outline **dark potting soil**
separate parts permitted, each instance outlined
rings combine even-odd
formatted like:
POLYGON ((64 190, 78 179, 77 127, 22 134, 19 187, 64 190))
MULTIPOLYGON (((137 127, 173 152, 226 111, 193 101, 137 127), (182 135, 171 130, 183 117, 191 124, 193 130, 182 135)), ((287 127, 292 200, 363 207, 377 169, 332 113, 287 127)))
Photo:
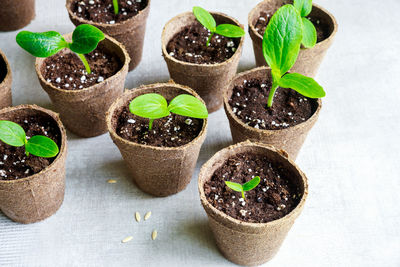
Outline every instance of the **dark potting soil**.
POLYGON ((259 129, 265 129, 274 130, 286 128, 302 123, 311 117, 315 112, 318 106, 317 100, 305 97, 291 89, 283 88, 277 88, 271 109, 267 107, 269 92, 272 84, 270 80, 266 78, 264 79, 257 79, 245 80, 243 84, 233 88, 233 92, 229 103, 233 112, 241 121, 250 126, 259 129))
MULTIPOLYGON (((14 180, 27 177, 37 173, 49 166, 53 162, 55 158, 43 158, 31 155, 30 156, 26 156, 24 147, 15 147, 8 145, 1 141, 0 142, 0 180, 14 180)), ((11 120, 12 121, 19 124, 26 132, 27 138, 37 135, 47 136, 57 143, 60 148, 61 144, 61 134, 57 124, 52 118, 44 115, 34 115, 30 116, 18 116, 11 120)))
POLYGON ((203 126, 203 120, 186 117, 174 114, 163 118, 154 120, 152 130, 148 131, 149 119, 143 118, 132 114, 126 106, 118 117, 116 131, 119 136, 127 140, 140 144, 162 147, 178 147, 189 143, 199 135, 203 126))
POLYGON ((114 14, 113 0, 75 0, 71 5, 71 9, 74 14, 86 20, 92 21, 98 23, 109 24, 113 24, 121 22, 133 17, 136 15, 147 6, 148 2, 147 0, 119 0, 119 14, 114 14))
POLYGON ((110 53, 97 48, 92 52, 86 55, 85 56, 91 68, 91 74, 88 74, 82 62, 75 53, 58 53, 55 55, 46 59, 42 69, 42 74, 45 79, 56 87, 67 90, 77 90, 89 87, 102 82, 108 78, 114 75, 122 68, 122 64, 119 59, 110 53))
POLYGON ((5 62, 3 58, 0 55, 0 83, 2 83, 7 74, 7 67, 5 62))
MULTIPOLYGON (((318 19, 312 17, 308 17, 308 18, 314 25, 316 29, 317 33, 317 42, 320 42, 328 38, 330 34, 329 25, 326 24, 322 21, 318 19)), ((258 33, 263 36, 266 28, 273 14, 274 13, 262 12, 261 12, 259 17, 255 25, 255 27, 258 33)))
POLYGON ((270 162, 265 156, 252 153, 241 153, 230 158, 218 169, 214 173, 209 181, 204 184, 204 189, 207 200, 216 208, 228 215, 236 219, 247 222, 260 223, 266 223, 283 217, 295 208, 298 204, 302 196, 301 189, 290 180, 291 174, 284 169, 279 164, 270 162), (243 184, 256 176, 259 176, 261 180, 258 186, 252 190, 245 192, 245 201, 240 192, 235 192, 226 186, 225 181, 230 181, 243 184))
POLYGON ((206 47, 207 40, 209 36, 209 31, 198 22, 196 22, 186 27, 180 32, 175 35, 169 42, 166 49, 169 55, 181 61, 198 64, 212 64, 224 62, 233 56, 238 47, 241 38, 229 38, 216 34, 211 39, 210 45, 206 47))

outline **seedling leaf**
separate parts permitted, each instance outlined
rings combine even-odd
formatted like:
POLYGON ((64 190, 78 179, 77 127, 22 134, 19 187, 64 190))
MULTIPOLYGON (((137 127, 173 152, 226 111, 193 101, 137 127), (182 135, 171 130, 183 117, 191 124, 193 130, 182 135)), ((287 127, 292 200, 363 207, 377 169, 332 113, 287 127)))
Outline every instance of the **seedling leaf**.
POLYGON ((243 190, 243 188, 241 184, 229 181, 225 181, 225 184, 231 189, 238 192, 242 192, 243 190))
POLYGON ((168 107, 169 111, 176 114, 183 116, 185 116, 195 118, 204 119, 208 117, 208 112, 206 107, 200 100, 195 97, 191 95, 185 94, 181 94, 174 98, 170 103, 168 107))
POLYGON ((241 37, 245 35, 245 33, 243 29, 235 25, 227 24, 221 24, 216 27, 216 33, 223 36, 231 38, 236 38, 241 37))
POLYGON ((152 93, 148 93, 150 94, 145 94, 137 97, 133 100, 131 102, 129 106, 130 112, 138 116, 151 119, 157 119, 162 118, 169 115, 170 113, 168 109, 168 104, 165 98, 158 94, 152 93))
POLYGON ((24 129, 19 125, 13 122, 9 121, 1 120, 0 123, 0 140, 9 145, 17 147, 20 147, 25 145, 26 137, 24 129))
POLYGON ((21 47, 34 56, 43 58, 51 56, 55 54, 64 48, 68 47, 68 43, 65 40, 62 35, 54 31, 50 31, 41 33, 37 33, 26 31, 20 31, 16 37, 16 41, 21 47))
POLYGON ((308 19, 303 17, 302 19, 303 29, 303 36, 302 43, 306 48, 310 48, 314 47, 317 41, 317 33, 315 28, 312 22, 308 19))
POLYGON ((59 149, 56 143, 51 139, 45 136, 40 135, 36 135, 36 136, 31 137, 28 141, 26 145, 26 151, 32 154, 33 155, 40 157, 49 158, 54 157, 59 153, 59 149))
POLYGON ((93 51, 97 46, 100 41, 104 40, 105 36, 103 32, 97 28, 91 25, 87 24, 82 24, 77 26, 73 33, 72 38, 72 44, 68 47, 74 52, 80 54, 87 54, 93 51))
POLYGON ((260 178, 261 177, 257 176, 255 177, 251 180, 247 182, 244 184, 243 185, 243 191, 249 191, 255 188, 260 182, 260 178))
POLYGON ((305 17, 309 15, 312 9, 312 0, 294 0, 293 4, 296 9, 297 9, 301 16, 301 17, 305 17))
POLYGON ((205 27, 213 33, 215 33, 216 29, 216 22, 212 15, 209 12, 202 8, 198 6, 194 6, 192 11, 198 21, 205 27))
POLYGON ((296 91, 304 96, 311 98, 320 98, 326 96, 325 92, 321 86, 313 79, 302 75, 297 73, 288 73, 280 79, 279 84, 280 87, 286 88, 290 88, 296 91))

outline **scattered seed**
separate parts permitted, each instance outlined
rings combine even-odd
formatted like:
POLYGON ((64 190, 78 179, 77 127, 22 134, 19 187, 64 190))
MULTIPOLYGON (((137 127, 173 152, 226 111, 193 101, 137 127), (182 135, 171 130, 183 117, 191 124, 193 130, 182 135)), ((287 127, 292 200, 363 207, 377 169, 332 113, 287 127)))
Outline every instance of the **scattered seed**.
POLYGON ((109 179, 108 181, 107 179, 107 183, 113 184, 118 182, 117 181, 113 179, 109 179))
POLYGON ((122 243, 126 243, 131 241, 133 238, 133 236, 129 236, 125 238, 122 240, 122 243))
POLYGON ((152 213, 150 212, 152 211, 150 211, 146 213, 144 217, 144 221, 145 220, 149 219, 152 213))
POLYGON ((152 236, 152 240, 155 240, 157 237, 157 230, 153 230, 152 234, 151 238, 152 236))
POLYGON ((141 218, 140 213, 139 212, 135 212, 135 218, 137 222, 140 222, 141 218))

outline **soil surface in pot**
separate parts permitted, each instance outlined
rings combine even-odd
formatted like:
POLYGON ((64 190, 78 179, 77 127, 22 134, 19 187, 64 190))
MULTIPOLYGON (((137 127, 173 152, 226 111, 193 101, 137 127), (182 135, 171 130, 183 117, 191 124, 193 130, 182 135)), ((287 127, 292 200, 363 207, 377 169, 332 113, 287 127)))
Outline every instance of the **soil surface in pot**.
POLYGON ((116 129, 116 133, 121 137, 127 140, 140 144, 161 147, 178 147, 189 143, 197 137, 200 133, 204 123, 202 119, 191 118, 173 114, 163 118, 154 120, 152 130, 148 131, 149 120, 132 114, 126 106, 119 115, 116 129))
POLYGON ((112 0, 75 0, 71 5, 71 11, 77 16, 84 19, 97 23, 109 24, 113 24, 121 22, 133 17, 136 15, 147 6, 148 2, 147 0, 138 0, 118 1, 119 5, 119 13, 115 14, 112 0))
POLYGON ((209 181, 204 184, 204 191, 207 199, 215 208, 236 219, 247 222, 258 223, 266 223, 284 217, 297 206, 302 196, 301 189, 290 181, 291 173, 289 173, 278 164, 270 162, 265 156, 252 153, 242 153, 231 157, 218 169, 214 173, 209 181), (246 200, 243 199, 241 193, 232 190, 226 186, 225 181, 230 181, 243 184, 256 176, 259 176, 261 180, 258 186, 252 190, 245 193, 246 200))
MULTIPOLYGON (((316 18, 311 17, 307 17, 314 25, 316 29, 317 33, 317 42, 320 42, 328 38, 330 35, 329 25, 325 23, 323 21, 316 18)), ((262 12, 261 12, 259 17, 255 25, 255 27, 258 33, 263 36, 266 28, 273 14, 274 13, 262 12)))
POLYGON ((229 38, 216 34, 211 38, 210 46, 206 46, 207 40, 209 36, 209 31, 198 22, 197 22, 185 27, 182 31, 178 32, 169 42, 166 49, 169 55, 181 61, 198 64, 212 64, 224 62, 233 56, 239 45, 240 38, 229 38))
POLYGON ((2 83, 7 74, 7 66, 3 58, 0 55, 0 83, 2 83))
POLYGON ((108 78, 114 75, 122 68, 122 64, 117 57, 107 51, 98 48, 85 56, 90 66, 92 73, 88 74, 82 62, 75 53, 58 53, 55 55, 46 59, 41 70, 43 76, 45 80, 57 88, 68 90, 77 90, 89 87, 102 82, 108 78))
POLYGON ((252 127, 259 129, 277 130, 287 128, 301 123, 309 119, 315 112, 318 106, 317 100, 305 97, 291 89, 283 88, 278 88, 275 94, 274 100, 271 108, 267 107, 269 91, 272 85, 270 80, 266 78, 264 79, 258 79, 244 80, 243 85, 237 85, 233 88, 232 95, 229 102, 233 112, 242 122, 252 127))
MULTIPOLYGON (((31 155, 27 157, 24 147, 15 147, 8 145, 1 141, 0 142, 0 180, 14 180, 27 177, 40 172, 51 164, 55 158, 43 158, 31 155)), ((57 143, 60 148, 61 144, 61 134, 57 124, 53 119, 48 116, 42 115, 34 115, 30 116, 18 116, 11 120, 12 121, 19 124, 26 132, 27 138, 37 135, 47 136, 57 143)))

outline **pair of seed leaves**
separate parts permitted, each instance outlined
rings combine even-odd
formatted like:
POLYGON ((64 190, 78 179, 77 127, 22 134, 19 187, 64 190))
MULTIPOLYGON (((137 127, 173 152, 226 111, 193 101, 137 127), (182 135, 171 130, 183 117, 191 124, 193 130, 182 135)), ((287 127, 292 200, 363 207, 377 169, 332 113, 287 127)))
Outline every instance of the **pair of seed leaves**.
POLYGON ((191 95, 186 94, 182 94, 177 96, 168 104, 166 99, 162 95, 155 93, 149 93, 137 97, 130 102, 129 107, 130 112, 138 116, 150 119, 149 126, 149 130, 153 130, 152 129, 153 120, 165 117, 170 115, 171 112, 179 115, 184 116, 195 118, 204 119, 208 117, 208 112, 206 106, 197 98, 191 95))
POLYGON ((225 184, 231 189, 238 192, 241 192, 242 196, 242 197, 245 201, 245 198, 246 200, 244 192, 250 191, 251 190, 255 188, 260 182, 260 178, 259 176, 255 176, 254 178, 247 182, 242 185, 242 184, 229 181, 225 181, 225 184))
POLYGON ((21 31, 16 37, 17 43, 25 50, 34 56, 44 58, 49 57, 57 53, 61 50, 67 48, 74 52, 78 55, 85 67, 88 74, 92 73, 90 67, 84 55, 93 51, 97 46, 100 41, 104 40, 105 37, 102 31, 92 25, 86 24, 82 24, 76 27, 72 35, 72 43, 67 42, 61 34, 55 31, 51 31, 40 33, 25 31, 21 31))
POLYGON ((211 34, 209 36, 206 45, 209 46, 210 44, 211 39, 214 34, 218 34, 227 37, 232 38, 236 38, 241 37, 245 35, 245 33, 243 29, 235 25, 229 24, 221 24, 217 26, 215 20, 211 14, 207 11, 201 7, 195 6, 192 11, 198 21, 205 27, 209 30, 211 34))
POLYGON ((289 88, 294 90, 306 97, 313 98, 320 98, 326 96, 323 88, 313 79, 297 73, 286 73, 292 68, 296 61, 300 50, 300 45, 303 38, 303 23, 300 14, 293 5, 284 5, 278 9, 272 17, 265 31, 263 39, 263 54, 266 61, 270 67, 273 82, 268 99, 268 107, 272 106, 274 94, 279 86, 283 88, 289 88))
POLYGON ((26 134, 24 130, 21 126, 16 123, 9 121, 4 120, 0 120, 0 140, 7 144, 12 146, 17 147, 25 146, 25 152, 29 157, 29 153, 36 156, 41 157, 49 158, 54 157, 59 153, 59 149, 56 143, 51 139, 45 136, 40 135, 32 136, 29 140, 26 138, 26 134))

